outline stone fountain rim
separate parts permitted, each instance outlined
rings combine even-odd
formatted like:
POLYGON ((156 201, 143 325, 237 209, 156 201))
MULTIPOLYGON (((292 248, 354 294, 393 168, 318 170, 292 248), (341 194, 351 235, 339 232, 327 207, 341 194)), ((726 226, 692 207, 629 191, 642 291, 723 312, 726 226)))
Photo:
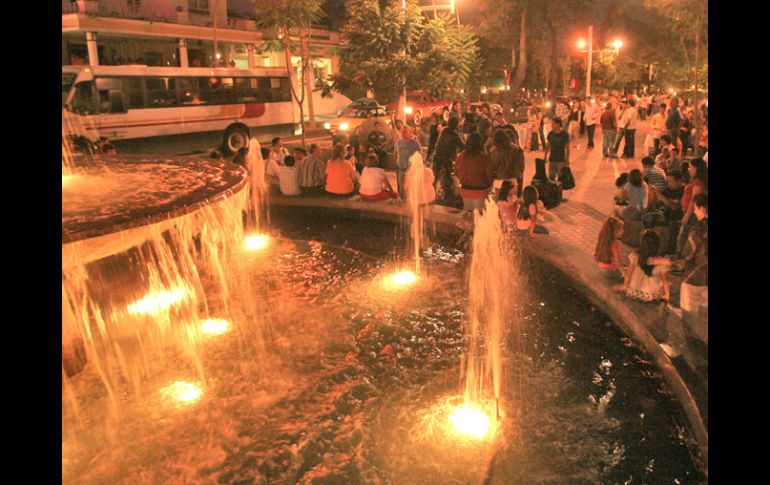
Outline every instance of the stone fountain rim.
MULTIPOLYGON (((189 214, 204 207, 230 197, 248 186, 248 173, 243 167, 224 160, 217 160, 218 163, 223 163, 230 168, 237 167, 240 172, 240 179, 219 192, 184 205, 167 210, 161 210, 154 214, 125 221, 105 226, 71 232, 66 234, 62 234, 62 246, 95 238, 112 235, 133 229, 160 223, 189 214)), ((131 158, 145 157, 143 155, 131 155, 131 158)), ((175 157, 166 157, 163 159, 169 159, 175 157)))
MULTIPOLYGON (((544 247, 543 241, 534 241, 528 238, 520 238, 521 247, 527 254, 556 269, 582 294, 612 319, 619 328, 652 356, 656 366, 661 372, 668 386, 681 405, 697 443, 701 455, 694 461, 703 473, 708 477, 708 433, 697 405, 682 376, 637 315, 607 287, 600 284, 599 280, 581 271, 564 255, 544 247)), ((269 201, 270 206, 276 206, 350 212, 378 219, 399 222, 412 216, 407 205, 399 203, 375 203, 351 199, 300 198, 278 197, 272 196, 269 201)), ((467 231, 473 229, 473 219, 466 211, 431 204, 425 214, 425 221, 435 223, 438 231, 447 232, 454 230, 467 231)))

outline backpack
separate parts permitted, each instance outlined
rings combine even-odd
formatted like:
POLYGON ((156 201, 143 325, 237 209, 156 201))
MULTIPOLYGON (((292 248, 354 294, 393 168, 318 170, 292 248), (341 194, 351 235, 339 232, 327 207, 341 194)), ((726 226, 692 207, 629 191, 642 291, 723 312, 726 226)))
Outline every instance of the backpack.
POLYGON ((559 176, 559 180, 562 184, 563 190, 569 190, 575 188, 575 180, 570 168, 568 166, 564 166, 560 171, 559 176))
POLYGON ((557 206, 561 203, 563 195, 562 182, 552 182, 547 177, 545 169, 545 159, 536 159, 536 172, 532 179, 531 184, 538 189, 539 198, 543 203, 546 209, 551 209, 557 206))

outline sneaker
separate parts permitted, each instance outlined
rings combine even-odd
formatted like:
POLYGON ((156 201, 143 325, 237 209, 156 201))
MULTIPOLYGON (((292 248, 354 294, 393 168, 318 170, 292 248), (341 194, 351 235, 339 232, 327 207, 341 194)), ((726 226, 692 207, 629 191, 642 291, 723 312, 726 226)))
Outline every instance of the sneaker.
POLYGON ((681 352, 670 344, 666 343, 659 343, 660 346, 670 359, 671 358, 675 358, 680 356, 681 352))
POLYGON ((682 309, 680 308, 674 307, 671 303, 667 303, 666 308, 679 318, 682 319, 682 309))

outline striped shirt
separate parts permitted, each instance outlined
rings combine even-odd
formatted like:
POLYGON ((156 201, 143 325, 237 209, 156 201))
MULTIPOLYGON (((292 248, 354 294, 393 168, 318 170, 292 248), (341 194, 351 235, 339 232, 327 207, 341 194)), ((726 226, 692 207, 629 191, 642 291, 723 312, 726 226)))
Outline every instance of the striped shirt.
POLYGON ((646 167, 643 170, 643 175, 647 180, 649 184, 653 186, 658 187, 659 190, 664 190, 667 184, 665 172, 661 168, 656 166, 646 167))

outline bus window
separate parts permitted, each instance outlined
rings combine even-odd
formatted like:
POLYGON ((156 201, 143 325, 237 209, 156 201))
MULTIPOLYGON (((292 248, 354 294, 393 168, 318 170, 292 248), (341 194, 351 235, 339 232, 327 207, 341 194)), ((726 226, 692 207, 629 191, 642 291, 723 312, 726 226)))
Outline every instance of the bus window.
POLYGON ((72 101, 72 111, 79 114, 89 115, 96 112, 94 93, 94 86, 92 81, 87 81, 83 82, 80 82, 75 85, 75 94, 72 101))
POLYGON ((270 85, 272 93, 272 102, 280 102, 291 101, 291 96, 288 78, 282 77, 277 78, 273 77, 275 78, 270 78, 270 85))
POLYGON ((255 81, 254 86, 256 89, 256 82, 254 78, 234 78, 235 94, 236 101, 239 102, 253 103, 258 101, 257 96, 257 90, 252 87, 252 81, 255 81))
POLYGON ((62 107, 64 107, 68 96, 69 96, 73 83, 78 73, 64 72, 62 74, 62 107))
POLYGON ((145 78, 145 85, 147 93, 148 107, 165 107, 178 105, 175 78, 145 78))
POLYGON ((182 105, 197 105, 202 104, 199 85, 199 81, 203 78, 182 77, 177 79, 177 83, 179 88, 182 105))
POLYGON ((260 102, 273 102, 273 96, 271 86, 271 78, 258 78, 258 97, 260 102))
POLYGON ((125 98, 128 102, 128 109, 138 109, 145 108, 146 104, 144 96, 143 78, 139 77, 122 77, 122 85, 125 98))

